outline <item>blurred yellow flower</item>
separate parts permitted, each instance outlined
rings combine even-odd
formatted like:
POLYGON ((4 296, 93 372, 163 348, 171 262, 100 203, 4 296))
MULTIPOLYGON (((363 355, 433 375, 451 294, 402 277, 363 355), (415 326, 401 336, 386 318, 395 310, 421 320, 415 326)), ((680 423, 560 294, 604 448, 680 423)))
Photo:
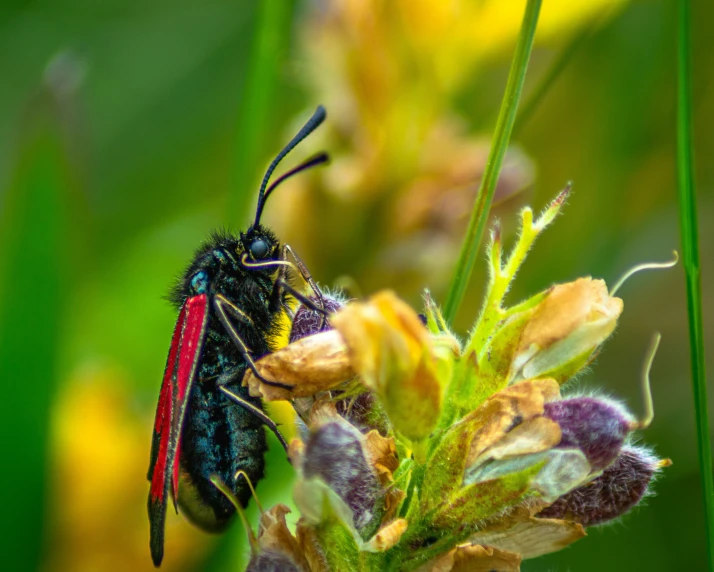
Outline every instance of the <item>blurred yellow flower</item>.
MULTIPOLYGON (((148 550, 148 524, 146 512, 147 476, 151 427, 150 419, 140 417, 132 411, 129 385, 122 375, 110 369, 86 369, 74 375, 64 386, 53 415, 53 436, 52 529, 47 565, 48 570, 82 572, 131 570, 135 572, 154 570, 148 550)), ((168 512, 167 527, 173 528, 166 541, 170 544, 162 570, 191 570, 204 556, 208 547, 205 536, 198 532, 182 518, 168 512)))
MULTIPOLYGON (((482 175, 490 140, 472 133, 453 105, 463 93, 471 89, 486 66, 501 58, 509 58, 513 52, 526 0, 434 1, 335 0, 308 11, 299 31, 304 63, 300 70, 312 99, 324 103, 330 112, 332 166, 314 188, 305 179, 299 192, 289 195, 279 225, 302 240, 317 244, 338 241, 331 250, 345 254, 360 243, 360 259, 368 261, 370 271, 382 284, 411 279, 415 292, 422 288, 427 272, 431 287, 438 291, 448 277, 482 175), (352 220, 337 233, 325 221, 345 207, 329 203, 328 197, 351 204, 352 220), (375 252, 363 239, 364 226, 391 246, 389 252, 375 252)), ((543 3, 536 42, 558 45, 585 27, 608 20, 625 4, 624 0, 598 0, 591 2, 560 1, 543 3)), ((494 202, 499 203, 530 186, 535 170, 528 158, 515 147, 508 152, 494 202)), ((333 259, 322 262, 335 267, 333 259)))

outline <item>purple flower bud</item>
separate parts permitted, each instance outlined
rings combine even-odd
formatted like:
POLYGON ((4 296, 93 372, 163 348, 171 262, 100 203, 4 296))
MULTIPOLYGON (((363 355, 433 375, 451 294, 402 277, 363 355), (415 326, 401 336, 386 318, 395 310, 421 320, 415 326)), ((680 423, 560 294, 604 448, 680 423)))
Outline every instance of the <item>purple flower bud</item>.
POLYGON ((583 451, 593 471, 601 471, 611 464, 619 453, 627 436, 633 428, 635 422, 625 409, 620 404, 606 399, 594 397, 577 397, 546 403, 544 407, 544 415, 559 424, 562 434, 558 448, 578 448, 583 451))
POLYGON ((257 554, 252 557, 247 565, 246 572, 300 572, 300 570, 289 556, 280 551, 264 551, 257 554))
POLYGON ((623 515, 640 502, 647 493, 649 484, 657 471, 663 466, 663 462, 654 457, 647 449, 635 447, 625 447, 613 463, 598 477, 589 483, 564 495, 536 516, 543 518, 552 518, 569 520, 588 526, 602 524, 623 515))
MULTIPOLYGON (((290 344, 291 343, 304 337, 324 331, 332 329, 332 326, 324 318, 323 314, 316 310, 301 304, 297 310, 293 320, 289 340, 290 344)), ((323 293, 324 310, 331 314, 338 310, 345 304, 345 300, 339 296, 335 296, 328 293, 323 293)), ((318 307, 320 307, 320 300, 315 296, 308 297, 318 307)))
POLYGON ((389 421, 383 409, 380 405, 375 395, 372 392, 366 391, 358 395, 340 399, 339 398, 339 393, 333 393, 333 396, 339 399, 335 401, 336 410, 338 414, 360 430, 361 432, 366 433, 374 428, 382 435, 387 435, 389 430, 389 421))
POLYGON ((318 477, 323 481, 346 503, 353 513, 353 522, 357 530, 361 530, 372 520, 376 499, 382 495, 381 487, 365 455, 362 445, 362 436, 358 430, 344 422, 330 422, 321 426, 316 432, 312 434, 305 445, 302 469, 305 478, 318 477))

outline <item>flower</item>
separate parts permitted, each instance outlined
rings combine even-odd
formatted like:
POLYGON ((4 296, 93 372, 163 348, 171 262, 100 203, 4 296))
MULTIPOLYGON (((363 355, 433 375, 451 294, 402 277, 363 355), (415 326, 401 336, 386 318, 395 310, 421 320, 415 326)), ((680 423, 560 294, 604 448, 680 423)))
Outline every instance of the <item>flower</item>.
MULTIPOLYGON (((550 288, 512 307, 504 306, 504 297, 535 239, 557 216, 568 193, 566 188, 535 221, 530 209, 523 210, 520 236, 506 259, 502 260, 499 230, 493 232, 489 256, 491 273, 481 314, 464 343, 451 333, 431 295, 427 291, 423 318, 390 291, 379 292, 366 300, 335 304, 326 332, 316 310, 297 309, 299 339, 257 362, 260 374, 294 382, 294 387, 276 392, 246 375, 251 387, 268 398, 290 397, 301 421, 301 437, 290 444, 290 458, 300 474, 293 493, 301 514, 293 541, 312 570, 403 570, 519 569, 521 560, 561 549, 585 536, 585 528, 622 516, 640 502, 657 472, 666 465, 646 449, 632 446, 632 434, 653 419, 648 374, 659 338, 655 338, 643 374, 646 416, 639 421, 617 400, 595 395, 561 395, 561 386, 587 364, 615 328, 624 303, 607 291, 604 281, 585 277, 550 288)), ((280 555, 267 552, 260 557, 266 571, 280 555)))
POLYGON ((380 397, 383 406, 395 429, 410 440, 419 441, 427 437, 436 425, 441 410, 442 388, 437 373, 437 358, 428 332, 414 311, 391 292, 384 292, 374 295, 368 302, 348 304, 331 319, 336 329, 344 338, 353 366, 366 387, 380 397))
POLYGON ((593 354, 614 330, 623 307, 621 298, 611 297, 603 280, 594 280, 590 277, 577 279, 573 282, 554 286, 548 290, 542 300, 532 309, 532 313, 521 333, 509 375, 511 381, 541 376, 549 376, 564 380, 569 379, 573 371, 577 371, 590 361, 593 354))

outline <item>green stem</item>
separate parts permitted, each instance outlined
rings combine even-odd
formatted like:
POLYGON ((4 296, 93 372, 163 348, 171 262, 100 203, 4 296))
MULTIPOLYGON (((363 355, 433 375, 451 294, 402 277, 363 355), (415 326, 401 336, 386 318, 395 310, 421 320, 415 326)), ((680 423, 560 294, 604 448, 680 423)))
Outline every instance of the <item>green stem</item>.
POLYGON ((503 161, 515 120, 517 108, 524 83, 528 64, 532 48, 542 0, 528 0, 524 14, 515 53, 500 110, 489 155, 467 231, 446 302, 444 314, 448 322, 452 323, 466 291, 478 253, 480 244, 488 218, 490 208, 503 161))
POLYGON ((678 15, 678 95, 677 118, 677 157, 682 246, 686 282, 689 322, 693 390, 699 450, 699 455, 705 511, 705 524, 709 569, 714 570, 714 540, 712 536, 714 524, 714 480, 712 472, 712 460, 708 417, 702 315, 701 290, 696 197, 694 189, 691 120, 690 27, 690 11, 689 0, 680 0, 678 15))
POLYGON ((233 182, 228 198, 226 220, 242 226, 244 215, 256 195, 256 189, 251 186, 255 184, 256 173, 264 167, 260 163, 263 153, 264 134, 269 120, 275 85, 279 72, 281 55, 289 37, 290 16, 292 3, 285 0, 262 0, 258 3, 259 8, 249 67, 240 101, 233 182))

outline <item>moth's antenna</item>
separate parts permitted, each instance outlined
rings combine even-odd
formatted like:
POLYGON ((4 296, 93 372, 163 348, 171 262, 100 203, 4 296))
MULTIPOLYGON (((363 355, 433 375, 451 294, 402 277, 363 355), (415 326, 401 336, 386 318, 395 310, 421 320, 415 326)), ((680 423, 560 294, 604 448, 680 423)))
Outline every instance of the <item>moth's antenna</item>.
POLYGON ((259 224, 265 202, 266 194, 266 190, 269 180, 280 161, 298 144, 318 127, 323 122, 326 117, 326 110, 321 104, 316 110, 311 117, 294 137, 282 150, 271 163, 267 170, 260 187, 254 227, 259 224))
POLYGON ((327 153, 322 152, 312 157, 307 159, 302 163, 280 176, 279 178, 272 182, 263 195, 262 203, 264 206, 271 192, 285 180, 301 172, 316 166, 329 162, 329 157, 327 153))

